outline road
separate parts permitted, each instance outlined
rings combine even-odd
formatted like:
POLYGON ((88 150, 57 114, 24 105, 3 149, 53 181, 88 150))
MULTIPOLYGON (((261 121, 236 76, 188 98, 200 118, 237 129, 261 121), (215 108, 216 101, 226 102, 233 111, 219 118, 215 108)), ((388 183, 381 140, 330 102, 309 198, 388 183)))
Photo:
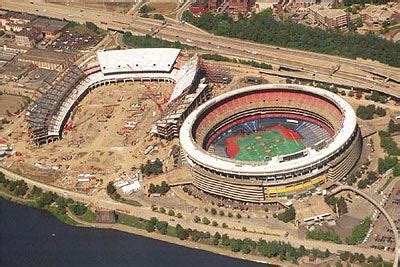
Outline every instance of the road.
POLYGON ((339 183, 338 182, 338 187, 333 190, 331 194, 335 194, 342 191, 351 191, 359 195, 368 201, 372 204, 384 215, 393 231, 396 245, 395 258, 393 266, 398 266, 399 261, 400 245, 399 234, 396 225, 393 220, 389 213, 373 198, 367 194, 360 190, 351 186, 343 185, 339 183))
POLYGON ((201 31, 188 25, 183 25, 179 23, 169 22, 168 26, 162 28, 162 22, 152 19, 136 17, 104 11, 100 13, 94 9, 70 7, 67 13, 62 5, 44 4, 37 5, 4 0, 2 4, 2 8, 30 13, 62 19, 73 20, 79 22, 92 21, 101 27, 125 31, 131 31, 137 34, 153 34, 167 40, 180 42, 192 45, 224 55, 249 60, 254 60, 297 70, 306 73, 316 73, 329 77, 334 67, 340 64, 340 68, 332 77, 349 80, 359 87, 370 87, 394 96, 400 98, 400 74, 399 69, 375 62, 365 60, 361 61, 291 49, 282 48, 236 39, 218 36, 201 31), (373 79, 370 73, 376 73, 383 77, 381 80, 373 79), (384 82, 385 78, 389 78, 392 82, 384 82))
MULTIPOLYGON (((164 214, 152 212, 150 207, 141 207, 133 206, 118 202, 104 196, 99 195, 95 196, 91 196, 73 191, 66 190, 62 188, 47 184, 19 175, 1 167, 0 166, 0 171, 4 173, 7 179, 16 180, 23 179, 31 187, 35 185, 41 188, 45 191, 51 191, 63 196, 65 196, 85 203, 89 203, 97 207, 113 210, 124 210, 129 212, 129 214, 135 215, 145 219, 149 219, 152 217, 156 217, 160 220, 168 221, 169 224, 174 226, 178 223, 187 228, 195 228, 200 231, 209 232, 214 235, 217 231, 225 233, 232 237, 239 238, 250 238, 254 240, 258 240, 262 238, 267 241, 277 241, 290 242, 293 246, 298 247, 302 245, 308 249, 317 248, 321 250, 329 249, 332 253, 339 253, 343 251, 349 251, 353 253, 363 253, 367 258, 370 254, 375 256, 379 254, 386 260, 393 261, 393 254, 391 253, 370 248, 355 246, 350 246, 342 244, 337 244, 312 240, 300 240, 291 236, 286 237, 250 232, 244 232, 240 230, 230 229, 222 229, 219 227, 214 227, 209 225, 199 224, 194 224, 191 220, 187 220, 188 217, 191 218, 189 214, 182 213, 183 217, 182 219, 174 218, 174 221, 171 221, 171 217, 164 214)), ((269 229, 265 229, 267 233, 269 229)))

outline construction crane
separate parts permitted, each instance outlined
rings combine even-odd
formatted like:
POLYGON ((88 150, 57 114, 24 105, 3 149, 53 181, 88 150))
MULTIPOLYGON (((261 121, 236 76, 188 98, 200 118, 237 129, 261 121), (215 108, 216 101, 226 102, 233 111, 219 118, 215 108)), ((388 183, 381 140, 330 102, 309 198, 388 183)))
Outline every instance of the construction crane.
POLYGON ((163 114, 164 110, 162 106, 162 104, 158 103, 158 102, 155 95, 154 94, 151 90, 150 85, 146 85, 146 89, 147 89, 146 93, 145 93, 147 97, 151 99, 157 106, 157 107, 161 114, 162 112, 163 114))
POLYGON ((206 72, 207 74, 214 83, 216 83, 219 88, 221 88, 222 87, 218 80, 215 76, 213 72, 209 66, 207 64, 204 59, 203 59, 201 54, 198 55, 199 61, 202 67, 206 72))

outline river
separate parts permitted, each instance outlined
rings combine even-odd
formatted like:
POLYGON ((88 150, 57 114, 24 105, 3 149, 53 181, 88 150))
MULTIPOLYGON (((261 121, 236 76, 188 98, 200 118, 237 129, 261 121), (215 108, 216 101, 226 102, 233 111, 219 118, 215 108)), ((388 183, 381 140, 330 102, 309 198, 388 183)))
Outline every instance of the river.
POLYGON ((4 267, 13 266, 21 267, 26 266, 109 266, 188 266, 192 267, 203 266, 227 266, 231 267, 242 266, 261 266, 263 265, 251 262, 218 255, 204 251, 184 247, 144 237, 112 230, 77 227, 70 226, 62 223, 48 213, 6 201, 0 198, 0 235, 1 239, 0 246, 0 266, 4 267))

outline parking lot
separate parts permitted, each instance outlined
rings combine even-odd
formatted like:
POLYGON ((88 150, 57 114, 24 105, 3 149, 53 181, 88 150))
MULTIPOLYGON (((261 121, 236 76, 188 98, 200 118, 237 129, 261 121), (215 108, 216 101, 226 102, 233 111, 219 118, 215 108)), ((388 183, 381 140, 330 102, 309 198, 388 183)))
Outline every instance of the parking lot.
POLYGON ((50 47, 57 50, 70 51, 84 50, 97 44, 102 38, 101 36, 91 35, 83 33, 67 31, 63 33, 56 39, 51 43, 50 47))
MULTIPOLYGON (((394 238, 393 230, 389 226, 386 220, 382 214, 380 214, 379 218, 373 225, 373 229, 369 238, 368 243, 371 247, 381 249, 387 251, 395 251, 396 246, 394 238)), ((400 180, 395 186, 393 190, 389 196, 385 206, 385 208, 392 217, 397 227, 397 230, 400 231, 400 180)))

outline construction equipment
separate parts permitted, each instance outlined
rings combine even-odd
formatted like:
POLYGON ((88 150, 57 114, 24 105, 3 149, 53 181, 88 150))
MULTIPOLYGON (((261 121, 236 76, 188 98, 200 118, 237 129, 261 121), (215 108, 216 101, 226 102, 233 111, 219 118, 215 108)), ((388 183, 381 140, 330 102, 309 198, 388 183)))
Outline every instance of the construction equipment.
POLYGON ((204 59, 203 59, 201 54, 199 54, 198 57, 199 57, 199 61, 201 65, 201 66, 206 72, 210 79, 220 88, 222 87, 218 80, 211 69, 207 64, 204 59))
POLYGON ((145 85, 147 90, 145 94, 148 98, 152 100, 157 106, 157 107, 161 114, 162 113, 164 112, 164 108, 163 110, 162 104, 161 104, 157 101, 156 97, 152 91, 152 90, 150 86, 151 85, 145 85))

